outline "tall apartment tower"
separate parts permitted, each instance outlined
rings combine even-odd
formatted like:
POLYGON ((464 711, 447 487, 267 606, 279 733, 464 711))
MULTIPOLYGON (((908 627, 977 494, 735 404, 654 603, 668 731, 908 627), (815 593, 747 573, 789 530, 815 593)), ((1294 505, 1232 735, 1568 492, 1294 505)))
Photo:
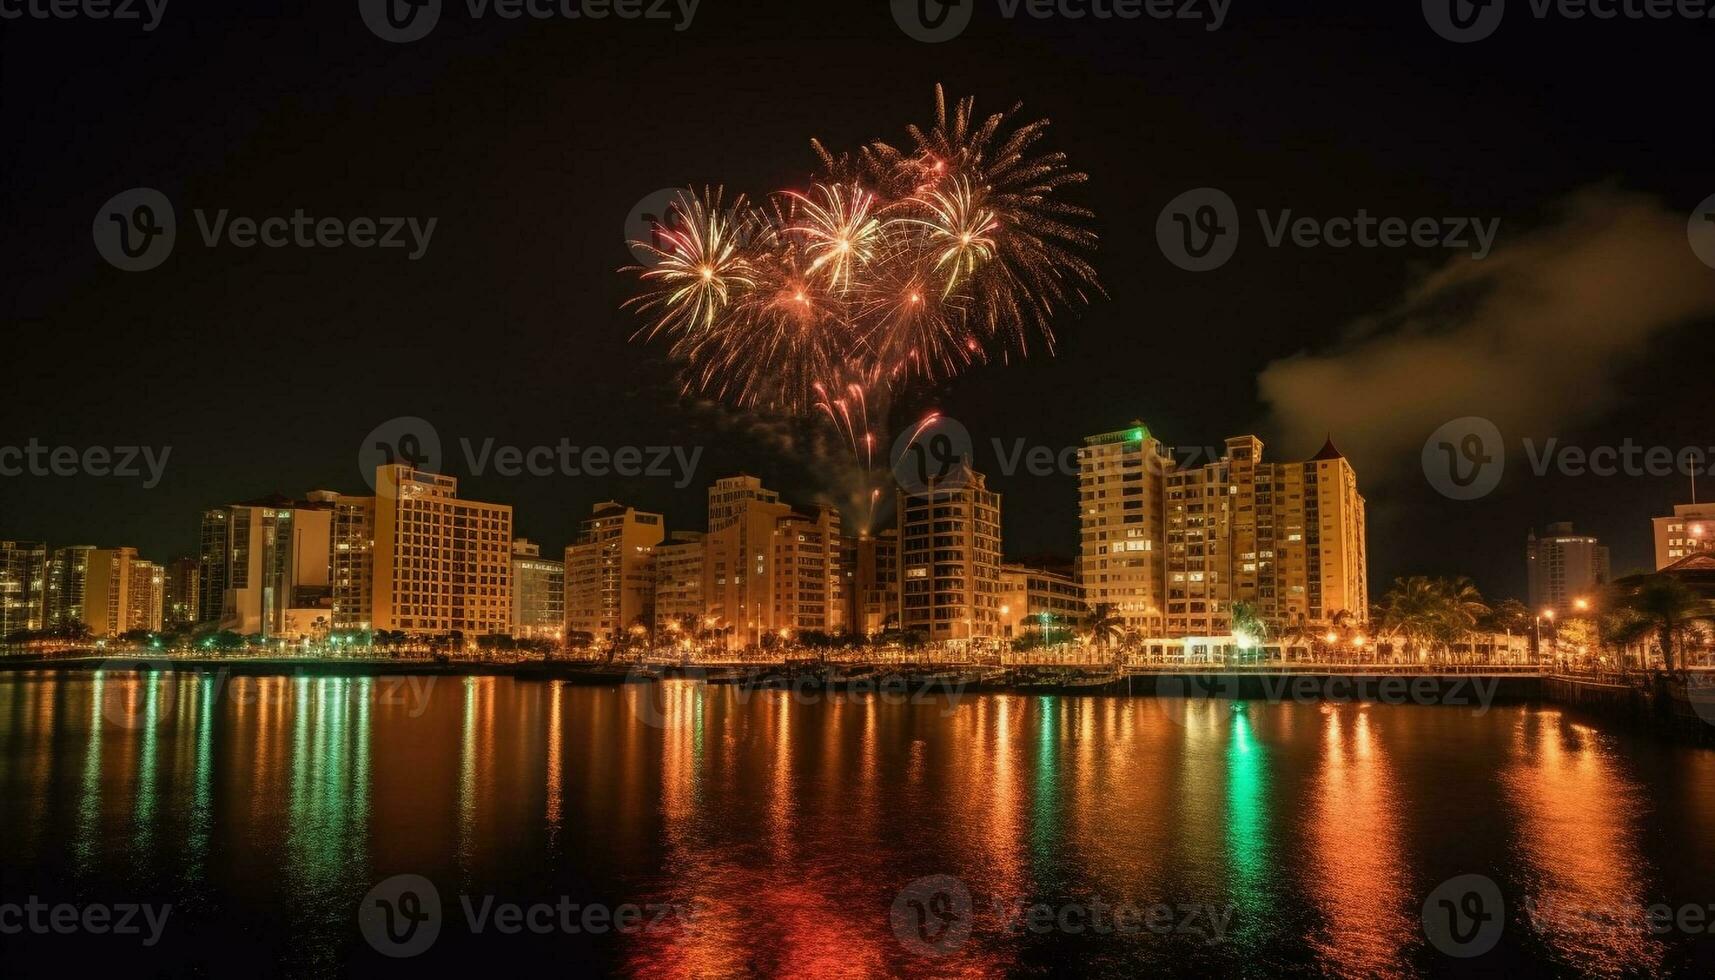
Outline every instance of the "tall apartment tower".
POLYGON ((331 507, 329 558, 329 585, 331 596, 331 625, 334 630, 361 631, 373 628, 375 523, 376 497, 340 494, 334 491, 318 490, 307 494, 309 501, 331 507))
POLYGON ((149 628, 146 623, 137 621, 134 616, 141 611, 132 597, 139 591, 147 594, 151 586, 148 573, 149 563, 139 561, 134 548, 116 548, 97 548, 88 550, 81 620, 95 637, 114 637, 133 629, 149 628))
POLYGON ((871 636, 891 627, 898 627, 900 620, 899 537, 896 529, 890 528, 879 532, 863 532, 856 536, 843 538, 843 575, 847 588, 846 602, 848 629, 871 636))
POLYGON ((1563 614, 1573 609, 1576 600, 1587 597, 1610 581, 1609 549, 1592 536, 1577 534, 1569 521, 1549 524, 1543 537, 1538 538, 1533 529, 1527 539, 1527 564, 1530 606, 1537 611, 1548 609, 1563 614))
POLYGON ((1078 568, 1089 607, 1105 606, 1129 628, 1149 637, 1165 635, 1164 579, 1164 485, 1175 464, 1171 455, 1140 420, 1127 429, 1087 437, 1079 451, 1080 549, 1078 568))
POLYGON ((564 562, 558 558, 542 558, 539 546, 525 538, 513 541, 512 557, 513 613, 512 633, 515 638, 556 639, 562 636, 565 623, 565 583, 564 562))
POLYGON ((635 623, 652 621, 656 582, 655 549, 664 539, 664 517, 611 501, 595 504, 591 517, 582 522, 579 541, 565 549, 566 630, 591 634, 599 645, 614 642, 635 623))
POLYGON ((813 514, 799 513, 750 476, 719 480, 710 491, 710 527, 703 540, 702 594, 705 612, 733 648, 760 645, 765 637, 809 631, 834 633, 846 629, 844 586, 840 576, 840 517, 832 507, 817 507, 813 514))
POLYGON ((717 480, 708 490, 708 521, 707 528, 709 532, 719 531, 737 520, 748 504, 753 501, 765 504, 780 504, 779 492, 766 489, 758 478, 741 475, 717 480))
POLYGON ((419 470, 407 464, 395 463, 378 466, 375 499, 371 618, 372 627, 421 635, 460 633, 468 637, 510 633, 512 626, 511 548, 513 539, 513 515, 511 506, 458 498, 456 478, 419 470))
POLYGON ((46 626, 46 605, 48 570, 48 551, 46 545, 40 542, 0 541, 0 641, 17 632, 41 630, 46 626))
POLYGON ((923 489, 909 492, 902 487, 897 498, 900 538, 900 593, 901 627, 921 631, 932 641, 967 641, 999 638, 1003 633, 1000 621, 1001 497, 986 488, 986 478, 964 460, 943 477, 931 479, 923 489))
POLYGON ((163 595, 163 626, 169 628, 192 626, 197 622, 200 592, 200 559, 189 557, 180 557, 169 562, 165 568, 163 595))
POLYGON ((771 614, 766 618, 767 628, 790 635, 802 632, 839 633, 846 625, 840 567, 841 520, 837 509, 820 505, 813 516, 791 513, 777 522, 774 538, 771 583, 771 614))
POLYGON ((655 550, 656 582, 654 613, 657 626, 668 629, 668 624, 688 624, 695 630, 700 630, 706 613, 703 592, 703 568, 705 553, 704 533, 696 531, 677 531, 655 550))
POLYGON ((163 629, 166 570, 163 566, 141 560, 133 560, 130 566, 127 588, 127 630, 142 629, 157 632, 163 629))
POLYGON ((1231 607, 1238 602, 1250 603, 1273 629, 1326 624, 1342 613, 1359 622, 1368 618, 1365 510, 1352 467, 1329 440, 1317 455, 1305 462, 1263 463, 1263 442, 1252 435, 1228 438, 1223 458, 1201 466, 1175 469, 1167 478, 1166 520, 1167 526, 1166 603, 1168 636, 1223 636, 1231 632, 1231 607))
POLYGON ((1655 567, 1658 571, 1686 557, 1715 549, 1715 504, 1698 504, 1674 505, 1672 516, 1652 518, 1652 526, 1654 542, 1655 567))
POLYGON ((304 624, 320 617, 325 625, 331 625, 330 555, 333 508, 328 502, 294 500, 276 496, 212 509, 203 513, 199 563, 200 621, 245 635, 277 636, 302 632, 304 624))
POLYGON ((50 628, 85 623, 85 604, 90 568, 90 556, 96 550, 94 545, 73 545, 54 549, 49 560, 45 601, 45 621, 50 628))

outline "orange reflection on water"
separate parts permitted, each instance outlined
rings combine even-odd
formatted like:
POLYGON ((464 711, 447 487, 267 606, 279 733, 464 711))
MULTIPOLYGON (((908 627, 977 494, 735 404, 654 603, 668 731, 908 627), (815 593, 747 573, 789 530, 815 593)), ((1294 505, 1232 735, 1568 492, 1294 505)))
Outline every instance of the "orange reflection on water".
POLYGON ((1645 932, 1645 914, 1650 903, 1645 894, 1646 867, 1638 840, 1638 829, 1646 808, 1643 792, 1625 773, 1601 735, 1591 728, 1568 721, 1557 711, 1522 715, 1514 732, 1513 759, 1501 776, 1508 801, 1517 811, 1517 852, 1526 865, 1524 911, 1530 926, 1558 958, 1583 974, 1609 976, 1657 972, 1665 953, 1660 943, 1645 932))
POLYGON ((1415 938, 1415 921, 1406 913, 1411 901, 1402 870, 1407 866, 1400 835, 1401 811, 1392 766, 1372 730, 1368 706, 1323 706, 1323 747, 1320 771, 1313 789, 1309 834, 1315 868, 1306 885, 1327 921, 1323 928, 1308 938, 1332 974, 1351 977, 1396 977, 1410 974, 1404 953, 1415 938))

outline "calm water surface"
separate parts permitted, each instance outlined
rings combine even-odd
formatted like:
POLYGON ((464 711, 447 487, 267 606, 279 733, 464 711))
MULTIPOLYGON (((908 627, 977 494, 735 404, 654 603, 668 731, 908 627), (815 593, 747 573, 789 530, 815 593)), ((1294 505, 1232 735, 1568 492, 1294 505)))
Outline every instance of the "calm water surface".
POLYGON ((817 702, 682 682, 612 690, 493 678, 226 678, 113 672, 0 674, 0 902, 172 904, 159 944, 144 948, 136 936, 0 935, 0 974, 22 976, 120 966, 130 975, 390 975, 439 968, 597 970, 645 977, 971 975, 1399 976, 1529 972, 1565 975, 1715 975, 1715 943, 1698 927, 1658 933, 1637 926, 1651 905, 1708 909, 1715 900, 1715 754, 1609 730, 1549 707, 1338 706, 984 695, 948 700, 845 697, 817 702), (1450 960, 1424 937, 1424 901, 1441 882, 1471 873, 1492 879, 1507 904, 1499 945, 1474 960, 1450 960), (384 958, 359 931, 358 909, 376 883, 404 873, 428 879, 441 899, 440 933, 422 958, 384 958), (565 904, 639 907, 647 928, 545 935, 474 932, 464 908, 565 904), (1029 925, 1032 905, 1078 929, 1095 908, 1167 906, 1175 931, 1075 932, 1029 925), (917 879, 949 875, 970 898, 928 901, 917 879), (924 954, 926 934, 948 951, 924 954))

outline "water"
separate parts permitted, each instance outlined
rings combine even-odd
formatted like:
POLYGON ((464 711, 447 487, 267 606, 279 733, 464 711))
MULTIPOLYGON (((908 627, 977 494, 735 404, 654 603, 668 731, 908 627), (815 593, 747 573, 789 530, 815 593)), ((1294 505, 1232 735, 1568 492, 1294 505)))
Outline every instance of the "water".
POLYGON ((0 937, 0 972, 9 977, 121 967, 130 975, 392 975, 425 968, 592 970, 650 977, 967 975, 1406 976, 1472 973, 1715 974, 1715 941, 1703 936, 1715 890, 1715 754, 1604 729, 1545 705, 1473 709, 1006 696, 803 699, 678 682, 607 690, 496 678, 224 678, 111 672, 0 674, 0 903, 171 907, 153 946, 140 936, 29 931, 0 937), (1470 873, 1492 880, 1505 907, 1494 949, 1467 961, 1450 958, 1426 936, 1422 909, 1439 884, 1470 873), (442 907, 421 958, 384 957, 359 928, 359 906, 415 912, 379 883, 407 873, 429 881, 442 907), (506 905, 542 905, 515 935, 496 931, 506 905), (1684 918, 1667 931, 1645 929, 1644 911, 1657 904, 1684 918))

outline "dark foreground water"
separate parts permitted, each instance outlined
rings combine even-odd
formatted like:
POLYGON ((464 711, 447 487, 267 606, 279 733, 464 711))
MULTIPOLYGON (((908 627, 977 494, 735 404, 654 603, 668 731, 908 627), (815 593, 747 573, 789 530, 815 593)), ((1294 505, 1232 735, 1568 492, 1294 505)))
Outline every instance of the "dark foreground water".
POLYGON ((421 975, 425 969, 692 977, 1056 974, 1405 976, 1498 973, 1712 975, 1715 963, 1715 754, 1593 727, 1550 707, 1446 708, 1004 696, 804 699, 679 682, 614 690, 488 678, 224 678, 111 672, 0 674, 0 975, 80 976, 94 967, 153 975, 421 975))

